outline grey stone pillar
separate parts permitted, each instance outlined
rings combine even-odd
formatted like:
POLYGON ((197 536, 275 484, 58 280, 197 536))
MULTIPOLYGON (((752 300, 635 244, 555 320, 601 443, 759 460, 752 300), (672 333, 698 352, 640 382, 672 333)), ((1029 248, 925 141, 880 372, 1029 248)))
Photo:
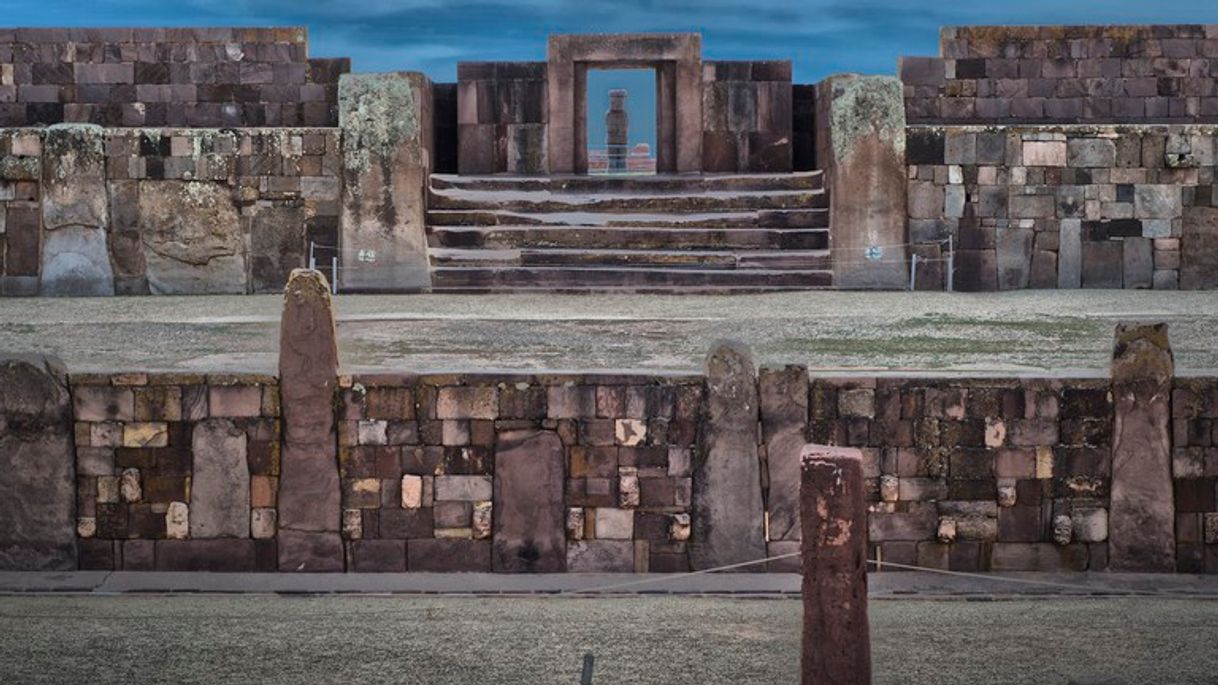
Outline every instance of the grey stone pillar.
POLYGON ((8 356, 0 360, 0 523, 0 571, 69 571, 77 568, 76 529, 75 461, 69 391, 64 366, 56 359, 39 356, 8 356))
POLYGON ((867 526, 861 451, 857 449, 807 445, 802 454, 801 492, 803 540, 802 552, 804 573, 802 582, 803 620, 801 679, 802 684, 867 685, 871 683, 871 667, 866 574, 867 526))
POLYGON ((830 215, 835 284, 841 288, 904 289, 908 288, 907 238, 907 168, 905 162, 905 116, 902 82, 894 77, 845 74, 830 77, 817 85, 817 141, 818 165, 826 172, 826 188, 829 193, 830 215))
MULTIPOLYGON (((799 508, 800 458, 805 444, 808 419, 809 383, 807 367, 793 365, 782 368, 762 368, 759 380, 762 439, 766 449, 766 459, 768 490, 768 536, 770 556, 795 550, 777 548, 773 543, 781 541, 798 541, 800 537, 799 508)), ((798 568, 797 561, 789 565, 798 568)))
POLYGON ((766 548, 763 526, 763 508, 758 450, 758 395, 756 374, 750 351, 742 343, 721 341, 714 344, 705 363, 707 390, 707 414, 703 417, 693 475, 692 534, 689 547, 691 567, 696 570, 765 558, 766 548))
POLYGON ((280 571, 343 571, 344 553, 339 531, 341 510, 334 403, 338 371, 338 357, 329 286, 324 277, 316 271, 300 269, 292 272, 285 290, 284 308, 281 323, 279 365, 282 419, 283 423, 279 507, 278 559, 280 571))
POLYGON ((1115 409, 1112 461, 1112 479, 1108 546, 1109 568, 1115 571, 1148 572, 1172 572, 1176 571, 1174 495, 1171 468, 1171 397, 1174 374, 1174 365, 1166 324, 1146 325, 1121 324, 1117 326, 1111 373, 1115 409))
POLYGON ((44 234, 41 247, 40 290, 41 295, 77 296, 114 295, 114 282, 107 237, 109 230, 109 207, 106 177, 105 131, 99 126, 83 124, 59 124, 48 128, 43 141, 42 209, 44 234))
POLYGON ((431 168, 432 142, 432 84, 426 76, 412 71, 378 74, 342 74, 339 84, 340 125, 342 136, 342 205, 339 243, 341 248, 339 286, 349 291, 393 291, 429 289, 430 277, 425 229, 427 186, 431 168))

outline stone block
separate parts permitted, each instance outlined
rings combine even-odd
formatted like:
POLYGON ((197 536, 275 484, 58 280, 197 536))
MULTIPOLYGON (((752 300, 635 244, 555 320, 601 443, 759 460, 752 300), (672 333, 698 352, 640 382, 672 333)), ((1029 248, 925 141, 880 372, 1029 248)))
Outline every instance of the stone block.
POLYGON ((407 570, 406 541, 402 540, 354 540, 350 543, 351 555, 351 570, 357 572, 403 572, 407 570))
POLYGON ((1030 571, 1049 572, 1072 571, 1082 571, 1087 569, 1087 546, 1083 544, 1074 544, 1063 546, 1046 542, 998 542, 993 545, 991 561, 991 570, 997 572, 1030 571))
POLYGON ((492 499, 492 476, 466 475, 435 476, 434 484, 435 500, 480 501, 492 499))
POLYGON ((1130 237, 1122 240, 1123 252, 1123 273, 1124 289, 1149 289, 1153 286, 1154 258, 1153 244, 1150 238, 1142 238, 1130 237))
POLYGON ((1029 286, 1033 233, 1032 229, 1014 228, 1007 228, 998 230, 995 254, 996 260, 998 288, 1002 290, 1025 289, 1029 286))
POLYGON ((1022 160, 1024 166, 1033 167, 1066 167, 1068 160, 1068 150, 1066 141, 1024 141, 1022 149, 1022 160))
POLYGON ((1081 255, 1082 258, 1081 281, 1083 288, 1119 289, 1123 287, 1123 273, 1124 251, 1120 241, 1103 240, 1105 241, 1083 241, 1081 255))
POLYGON ((568 572, 583 573, 593 573, 616 572, 629 573, 635 571, 634 554, 634 544, 628 540, 589 540, 569 542, 566 552, 566 564, 568 572))
POLYGON ((58 360, 46 357, 8 355, 0 360, 0 435, 0 517, 5 523, 0 532, 0 569, 8 571, 69 571, 77 568, 76 515, 76 475, 67 376, 64 368, 58 360))
POLYGON ((498 415, 498 390, 493 386, 476 386, 472 387, 444 387, 439 390, 436 408, 437 419, 495 419, 498 415))
POLYGON ((630 509, 597 508, 594 513, 595 535, 596 539, 619 540, 629 540, 634 538, 634 525, 635 511, 630 509))
POLYGON ((1184 210, 1180 252, 1179 288, 1187 290, 1214 289, 1218 287, 1218 208, 1192 206, 1184 210))
POLYGON ((74 387, 72 395, 73 415, 77 421, 131 421, 134 417, 134 396, 130 388, 95 385, 79 385, 74 387))
POLYGON ((1098 168, 1106 169, 1116 165, 1116 147, 1113 140, 1101 138, 1077 138, 1068 141, 1068 166, 1073 167, 1098 168))
POLYGON ((1181 187, 1177 185, 1136 185, 1135 189, 1134 200, 1135 217, 1142 219, 1172 219, 1179 218, 1183 212, 1181 187))
POLYGON ((48 128, 45 134, 41 193, 42 223, 45 234, 42 243, 40 294, 67 296, 114 295, 114 284, 106 237, 109 226, 109 209, 105 175, 104 130, 97 126, 76 124, 57 124, 48 128))
POLYGON ((407 569, 412 572, 490 572, 492 569, 491 540, 443 539, 412 539, 407 542, 407 569))
POLYGON ((1081 221, 1076 219, 1061 220, 1060 227, 1057 274, 1057 288, 1062 289, 1076 289, 1082 287, 1082 240, 1081 221))
POLYGON ((193 472, 191 482, 191 501, 190 534, 192 538, 248 537, 250 529, 250 475, 248 470, 245 432, 230 419, 212 418, 196 424, 192 433, 193 472))
MULTIPOLYGON (((799 495, 798 491, 799 457, 806 439, 808 416, 809 383, 806 366, 787 366, 782 368, 762 368, 759 377, 759 394, 762 435, 767 455, 766 467, 769 484, 769 528, 771 540, 798 540, 799 528, 799 495)), ((669 455, 669 475, 682 475, 683 465, 677 467, 678 473, 673 474, 673 459, 671 449, 669 455)), ((874 396, 871 397, 871 408, 874 415, 874 396)))
POLYGON ((251 539, 220 539, 192 540, 158 540, 155 544, 156 570, 161 571, 185 572, 192 571, 223 572, 251 572, 257 570, 255 541, 251 539))
POLYGON ((138 231, 143 242, 149 288, 155 294, 246 293, 246 276, 248 253, 239 212, 230 189, 226 185, 197 181, 140 181, 138 205, 138 231))
POLYGON ((557 433, 546 431, 506 431, 498 434, 495 451, 493 568, 498 571, 521 572, 552 572, 565 570, 566 561, 565 510, 564 500, 565 455, 562 443, 557 433))

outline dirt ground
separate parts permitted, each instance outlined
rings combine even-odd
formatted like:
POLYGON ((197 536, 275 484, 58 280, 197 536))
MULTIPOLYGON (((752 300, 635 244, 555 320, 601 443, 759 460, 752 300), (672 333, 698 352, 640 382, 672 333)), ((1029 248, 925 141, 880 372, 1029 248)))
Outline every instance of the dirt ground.
MULTIPOLYGON (((1178 368, 1199 373, 1218 368, 1218 292, 1027 291, 989 294, 814 292, 712 297, 641 295, 564 296, 556 295, 476 295, 338 296, 336 309, 343 362, 350 370, 384 369, 443 370, 478 368, 513 369, 698 369, 712 340, 728 337, 747 341, 761 364, 803 363, 819 369, 867 372, 913 370, 970 373, 1102 373, 1110 355, 1113 325, 1122 320, 1169 321, 1178 368)), ((68 299, 0 299, 0 351, 58 353, 73 370, 167 369, 271 371, 275 368, 280 300, 276 295, 68 299)))

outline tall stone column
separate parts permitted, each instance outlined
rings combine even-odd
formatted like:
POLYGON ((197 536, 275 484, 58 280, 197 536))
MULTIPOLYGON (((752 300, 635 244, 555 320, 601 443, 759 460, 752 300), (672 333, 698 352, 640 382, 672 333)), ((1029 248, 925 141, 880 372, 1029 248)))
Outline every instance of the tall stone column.
POLYGON ((907 239, 907 168, 905 162, 905 115, 902 82, 894 77, 845 74, 830 77, 817 85, 817 165, 826 172, 826 187, 829 195, 834 284, 842 288, 899 290, 908 288, 907 239))
POLYGON ((703 418, 693 476, 692 535, 689 547, 691 568, 699 570, 735 563, 764 559, 766 554, 758 445, 758 417, 759 407, 756 370, 748 348, 737 342, 718 342, 712 347, 705 364, 707 388, 707 415, 703 418))
POLYGON ((342 135, 342 204, 339 244, 341 248, 339 286, 346 291, 394 291, 427 289, 431 286, 425 229, 427 188, 433 150, 432 83, 425 75, 413 71, 376 74, 342 74, 339 84, 340 127, 342 135))
POLYGON ((1115 410, 1113 443, 1108 565, 1111 570, 1137 572, 1172 572, 1176 571, 1174 495, 1171 468, 1171 398, 1174 375, 1174 364, 1166 324, 1146 325, 1121 324, 1116 330, 1111 373, 1115 410))
POLYGON ((71 571, 77 569, 76 528, 75 457, 70 400, 65 368, 58 359, 30 355, 0 358, 0 571, 71 571))
POLYGON ((329 285, 318 271, 299 269, 291 273, 286 289, 281 323, 279 365, 282 420, 283 427, 278 518, 279 522, 278 545, 279 569, 283 571, 343 571, 344 555, 340 534, 341 505, 334 404, 339 366, 329 285))
POLYGON ((608 171, 613 172, 623 172, 627 170, 628 138, 629 117, 625 107, 627 91, 623 89, 614 89, 609 91, 610 99, 610 106, 605 115, 607 152, 608 156, 608 171))
POLYGON ((40 294, 45 295, 74 296, 114 295, 114 281, 108 246, 109 206, 106 177, 105 131, 99 126, 83 124, 61 124, 48 127, 43 142, 42 211, 44 236, 42 242, 40 276, 40 294))
MULTIPOLYGON (((762 439, 766 449, 766 459, 768 490, 768 543, 769 557, 792 551, 800 537, 799 494, 801 454, 805 446, 808 421, 809 383, 807 367, 799 365, 793 365, 780 368, 762 368, 759 380, 762 439)), ((793 561, 783 566, 798 570, 798 561, 793 561)))

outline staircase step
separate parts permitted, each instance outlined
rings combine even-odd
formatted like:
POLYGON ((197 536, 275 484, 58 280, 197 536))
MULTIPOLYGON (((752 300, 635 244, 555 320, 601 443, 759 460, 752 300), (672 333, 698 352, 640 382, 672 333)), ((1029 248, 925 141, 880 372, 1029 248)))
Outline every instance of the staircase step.
POLYGON ((601 268, 586 268, 530 266, 526 267, 453 268, 447 267, 432 268, 433 291, 550 290, 610 290, 645 291, 651 288, 715 288, 736 290, 747 289, 806 289, 830 287, 832 278, 828 270, 785 271, 754 269, 601 268))
POLYGON ((567 226, 479 226, 467 227, 429 226, 428 244, 434 248, 576 248, 599 249, 628 247, 642 249, 791 249, 814 250, 827 248, 829 244, 828 230, 823 228, 804 229, 710 228, 567 226))
POLYGON ((726 269, 822 270, 831 268, 829 252, 822 250, 800 251, 749 251, 745 252, 618 249, 530 249, 516 250, 460 249, 440 248, 429 251, 432 265, 438 267, 550 266, 559 267, 640 267, 673 268, 726 269))
POLYGON ((691 176, 671 175, 636 176, 564 176, 548 177, 466 176, 435 174, 431 175, 431 187, 436 190, 521 191, 541 191, 581 193, 628 193, 633 194, 666 193, 692 194, 702 192, 733 190, 817 190, 823 188, 823 171, 784 174, 736 174, 691 176))
POLYGON ((827 208, 827 195, 821 190, 771 191, 718 191, 695 194, 618 194, 562 193, 547 191, 487 191, 458 189, 454 190, 432 190, 428 206, 438 209, 487 210, 542 213, 567 212, 654 213, 677 212, 717 212, 737 210, 798 209, 827 208))
POLYGON ((427 213, 428 225, 433 226, 592 226, 646 228, 757 228, 764 222, 775 228, 827 228, 829 223, 828 209, 672 213, 608 213, 584 212, 541 213, 483 210, 450 210, 430 209, 427 213))

